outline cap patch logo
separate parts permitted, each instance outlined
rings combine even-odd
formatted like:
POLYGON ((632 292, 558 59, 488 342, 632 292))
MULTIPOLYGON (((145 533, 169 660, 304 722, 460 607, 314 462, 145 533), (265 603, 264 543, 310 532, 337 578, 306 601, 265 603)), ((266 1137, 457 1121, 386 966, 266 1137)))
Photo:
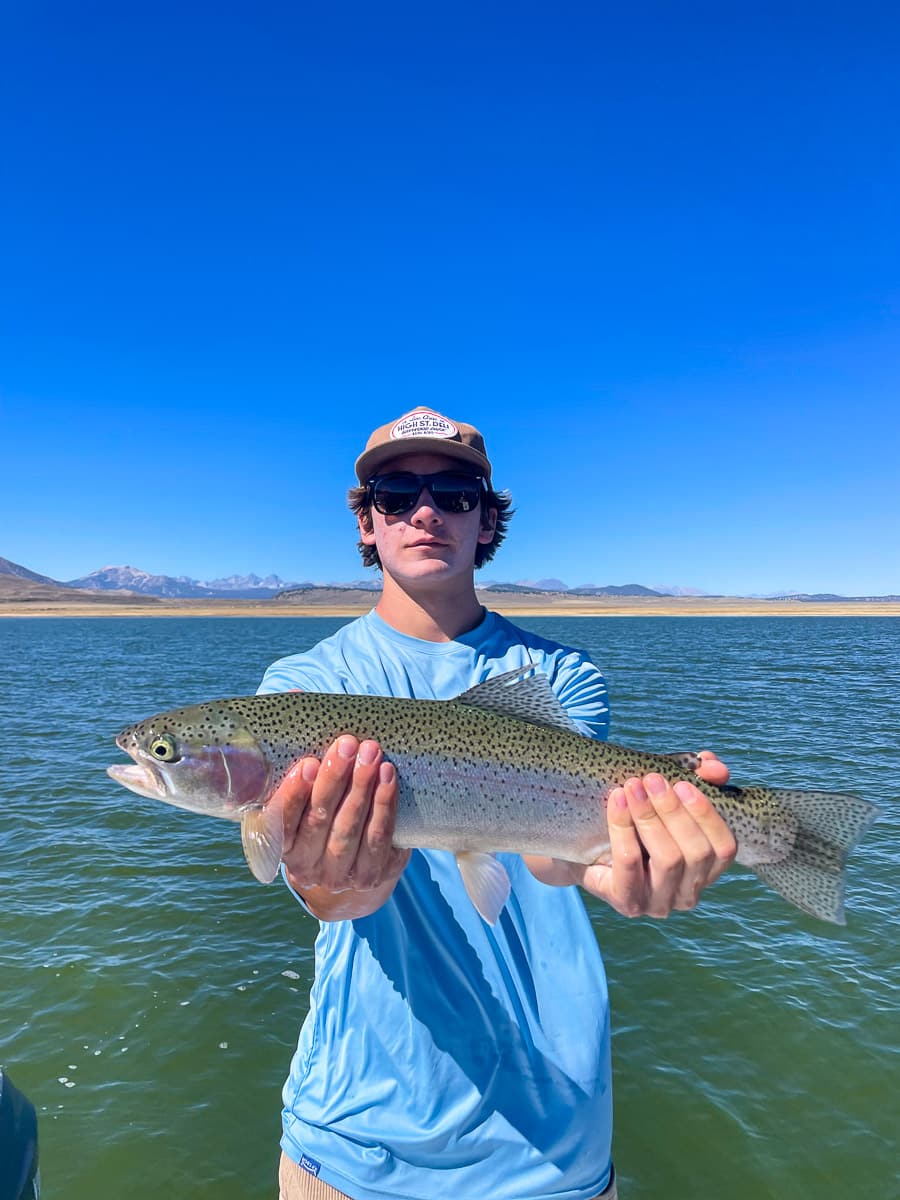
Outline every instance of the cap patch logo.
POLYGON ((394 425, 390 432, 391 439, 399 439, 429 437, 445 439, 457 436, 458 430, 456 426, 446 418, 439 414, 425 410, 417 410, 403 418, 394 425))

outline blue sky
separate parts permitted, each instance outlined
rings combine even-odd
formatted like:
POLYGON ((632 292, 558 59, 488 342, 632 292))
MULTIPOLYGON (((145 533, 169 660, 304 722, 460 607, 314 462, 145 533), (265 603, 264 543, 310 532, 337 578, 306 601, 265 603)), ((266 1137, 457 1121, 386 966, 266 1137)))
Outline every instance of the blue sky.
POLYGON ((343 495, 368 430, 422 402, 484 429, 498 484, 511 488, 518 511, 506 543, 485 578, 559 577, 567 583, 677 583, 717 592, 834 591, 850 594, 900 593, 900 337, 899 15, 894 4, 297 4, 75 4, 6 4, 0 17, 0 428, 0 555, 62 580, 111 563, 200 578, 255 571, 294 580, 349 580, 362 575, 343 495))

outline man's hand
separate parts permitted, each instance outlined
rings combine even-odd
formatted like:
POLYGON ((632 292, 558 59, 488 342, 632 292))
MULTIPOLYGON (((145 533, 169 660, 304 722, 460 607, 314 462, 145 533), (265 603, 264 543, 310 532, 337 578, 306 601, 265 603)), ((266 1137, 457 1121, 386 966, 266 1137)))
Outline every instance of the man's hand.
POLYGON ((361 743, 351 735, 343 735, 330 746, 321 763, 314 757, 303 758, 292 767, 267 804, 281 806, 285 844, 283 856, 288 880, 316 916, 323 920, 351 919, 372 913, 388 899, 410 856, 410 850, 399 850, 392 845, 398 797, 396 770, 383 760, 379 743, 368 740, 361 743))
MULTIPOLYGON (((541 881, 552 884, 577 883, 624 915, 666 917, 673 911, 694 908, 702 890, 720 876, 733 860, 737 849, 733 834, 705 795, 686 780, 671 787, 661 775, 650 774, 640 779, 628 779, 623 787, 613 789, 608 798, 607 813, 611 851, 611 864, 580 865, 545 859, 526 859, 531 870, 541 881)), ((697 773, 705 781, 719 785, 728 781, 728 769, 713 753, 703 751, 697 773)))

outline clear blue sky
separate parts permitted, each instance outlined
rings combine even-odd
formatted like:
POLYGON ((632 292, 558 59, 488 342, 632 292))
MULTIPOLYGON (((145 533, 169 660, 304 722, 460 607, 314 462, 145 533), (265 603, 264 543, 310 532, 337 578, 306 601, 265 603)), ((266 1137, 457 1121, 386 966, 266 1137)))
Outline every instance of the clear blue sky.
POLYGON ((252 571, 297 580, 349 580, 362 575, 343 495, 368 430, 422 402, 484 429, 499 484, 510 487, 519 512, 487 578, 690 585, 717 592, 836 591, 848 594, 900 593, 900 69, 900 12, 894 4, 666 4, 557 3, 117 4, 7 3, 0 17, 0 555, 62 580, 111 563, 200 578, 252 571))

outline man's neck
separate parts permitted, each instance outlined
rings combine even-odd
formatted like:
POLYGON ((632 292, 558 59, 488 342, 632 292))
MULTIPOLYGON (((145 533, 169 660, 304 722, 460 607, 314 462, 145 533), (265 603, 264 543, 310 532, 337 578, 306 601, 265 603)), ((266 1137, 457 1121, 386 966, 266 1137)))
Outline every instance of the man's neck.
POLYGON ((388 624, 400 632, 426 641, 443 642, 451 641, 475 628, 484 619, 484 611, 476 596, 473 584, 463 590, 449 593, 442 588, 406 590, 385 573, 383 593, 376 607, 376 612, 388 624))

